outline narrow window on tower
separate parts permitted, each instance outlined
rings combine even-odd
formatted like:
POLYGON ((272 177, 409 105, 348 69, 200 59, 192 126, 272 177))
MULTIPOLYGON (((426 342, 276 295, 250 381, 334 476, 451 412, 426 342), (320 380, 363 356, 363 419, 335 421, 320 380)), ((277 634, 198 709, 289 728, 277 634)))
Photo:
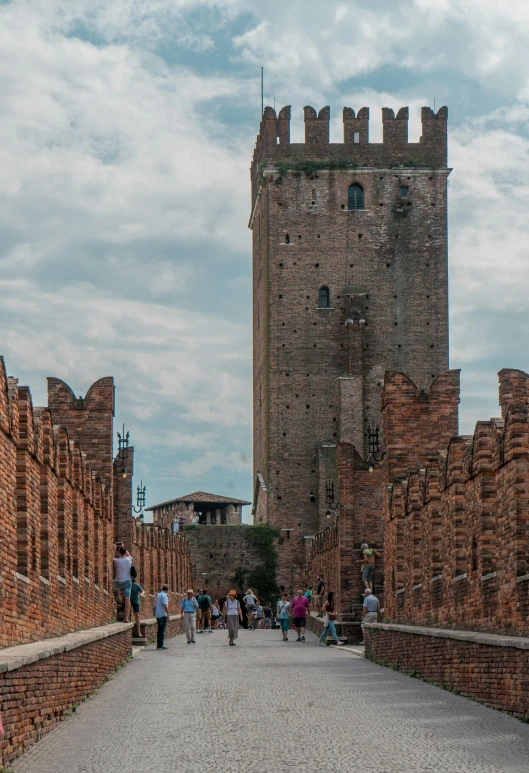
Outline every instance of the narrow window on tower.
POLYGON ((318 305, 319 308, 323 308, 325 309, 330 308, 330 293, 328 287, 322 287, 319 292, 318 305))
POLYGON ((361 186, 355 183, 350 186, 348 190, 348 210, 362 210, 364 207, 364 194, 363 190, 361 186))
POLYGON ((354 132, 353 135, 353 140, 354 144, 359 144, 360 140, 360 136, 359 132, 354 132))
POLYGON ((400 189, 400 196, 403 197, 407 197, 408 195, 408 187, 406 186, 401 186, 400 189))
POLYGON ((288 233, 285 236, 285 244, 290 244, 290 237, 288 233))

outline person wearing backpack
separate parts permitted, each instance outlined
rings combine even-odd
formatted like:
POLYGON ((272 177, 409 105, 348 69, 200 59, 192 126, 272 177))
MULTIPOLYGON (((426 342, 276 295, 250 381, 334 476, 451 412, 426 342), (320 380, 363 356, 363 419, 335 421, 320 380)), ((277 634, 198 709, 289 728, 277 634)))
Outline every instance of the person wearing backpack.
POLYGON ((203 588, 201 595, 198 600, 200 611, 200 628, 198 633, 207 632, 212 632, 211 625, 211 598, 203 588))

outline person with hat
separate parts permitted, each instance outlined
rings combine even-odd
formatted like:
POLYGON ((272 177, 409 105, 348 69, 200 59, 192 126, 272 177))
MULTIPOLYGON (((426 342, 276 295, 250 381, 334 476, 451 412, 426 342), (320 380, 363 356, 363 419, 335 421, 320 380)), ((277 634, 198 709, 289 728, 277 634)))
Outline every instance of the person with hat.
POLYGON ((223 609, 223 618, 228 628, 229 646, 235 646, 235 642, 234 639, 238 638, 239 622, 242 622, 242 612, 240 604, 237 598, 236 590, 230 590, 223 609))
POLYGON ((195 618, 199 607, 194 595, 194 591, 190 588, 180 603, 181 612, 181 616, 184 620, 185 631, 187 639, 187 643, 196 643, 194 638, 195 634, 195 618))

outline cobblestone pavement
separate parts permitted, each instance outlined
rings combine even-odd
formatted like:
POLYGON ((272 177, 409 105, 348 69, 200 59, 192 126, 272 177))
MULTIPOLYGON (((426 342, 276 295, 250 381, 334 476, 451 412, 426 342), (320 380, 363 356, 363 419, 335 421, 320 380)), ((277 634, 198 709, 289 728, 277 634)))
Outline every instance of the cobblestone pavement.
POLYGON ((365 773, 527 773, 529 766, 529 727, 513 718, 369 662, 350 653, 316 646, 316 637, 309 635, 306 643, 281 643, 279 631, 241 632, 238 647, 228 647, 225 631, 197 636, 197 645, 187 645, 183 636, 168 640, 167 652, 148 647, 67 720, 13 764, 16 773, 187 773, 210 771, 217 773, 301 773, 361 771, 365 773))

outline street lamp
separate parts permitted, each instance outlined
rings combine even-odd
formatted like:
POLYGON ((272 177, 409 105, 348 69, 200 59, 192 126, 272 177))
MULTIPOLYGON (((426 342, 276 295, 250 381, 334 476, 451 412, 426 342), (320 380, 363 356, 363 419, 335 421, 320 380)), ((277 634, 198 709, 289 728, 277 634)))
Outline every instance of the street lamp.
POLYGON ((326 482, 326 500, 328 508, 326 514, 327 518, 331 518, 331 510, 333 511, 337 509, 340 503, 335 501, 334 485, 334 481, 329 478, 326 482))
POLYGON ((122 430, 122 435, 117 431, 118 443, 118 450, 117 459, 121 466, 120 472, 123 478, 127 478, 127 467, 125 466, 127 451, 129 444, 130 433, 127 431, 125 435, 125 427, 123 423, 122 430))
POLYGON ((143 481, 141 480, 140 484, 137 488, 137 493, 136 506, 132 506, 135 513, 139 513, 143 515, 143 510, 145 505, 146 499, 146 486, 143 485, 143 481))
POLYGON ((369 453, 367 459, 369 472, 373 472, 375 464, 379 463, 384 459, 385 453, 381 450, 380 427, 381 426, 373 424, 367 428, 368 448, 369 453))

